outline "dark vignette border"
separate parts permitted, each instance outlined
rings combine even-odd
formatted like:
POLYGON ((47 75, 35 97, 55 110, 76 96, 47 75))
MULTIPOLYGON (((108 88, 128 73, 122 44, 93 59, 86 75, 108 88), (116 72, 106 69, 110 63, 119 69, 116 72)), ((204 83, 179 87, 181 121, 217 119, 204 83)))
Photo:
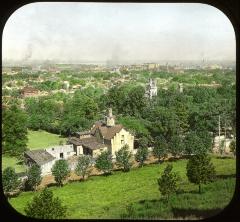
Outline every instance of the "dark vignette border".
MULTIPOLYGON (((119 0, 115 2, 123 3, 131 2, 138 3, 148 3, 152 2, 161 3, 201 3, 210 5, 217 8, 223 12, 227 16, 231 22, 233 26, 235 31, 236 45, 236 85, 237 95, 239 94, 239 80, 240 72, 239 68, 240 60, 239 50, 240 44, 240 5, 239 0, 174 0, 142 1, 119 1, 119 0)), ((239 140, 239 130, 237 125, 236 131, 237 137, 236 145, 237 143, 236 168, 236 179, 235 192, 233 198, 229 204, 226 208, 216 215, 212 217, 204 219, 203 221, 240 221, 240 188, 240 168, 239 163, 240 159, 239 140)), ((27 4, 37 2, 113 2, 115 1, 87 1, 89 0, 82 1, 70 0, 72 1, 57 0, 59 1, 53 0, 45 1, 41 0, 37 1, 27 0, 7 0, 1 1, 0 10, 0 30, 2 35, 5 24, 10 16, 19 8, 27 4)), ((14 221, 15 218, 19 221, 27 221, 31 222, 38 221, 47 221, 40 219, 34 219, 26 217, 16 211, 8 202, 3 192, 1 185, 0 196, 0 221, 14 221)), ((239 99, 236 95, 236 121, 238 125, 239 121, 239 99)), ((90 219, 86 220, 87 219, 81 220, 82 219, 74 220, 67 219, 63 221, 91 221, 90 219)), ((0 50, 2 51, 2 40, 0 46, 0 50)), ((0 181, 2 181, 2 175, 1 171, 0 181)), ((0 59, 1 68, 2 66, 2 60, 0 59)), ((2 158, 0 158, 0 163, 2 162, 2 158)), ((1 84, 2 82, 2 74, 1 76, 1 84)), ((2 58, 2 53, 1 54, 1 58, 2 58)))

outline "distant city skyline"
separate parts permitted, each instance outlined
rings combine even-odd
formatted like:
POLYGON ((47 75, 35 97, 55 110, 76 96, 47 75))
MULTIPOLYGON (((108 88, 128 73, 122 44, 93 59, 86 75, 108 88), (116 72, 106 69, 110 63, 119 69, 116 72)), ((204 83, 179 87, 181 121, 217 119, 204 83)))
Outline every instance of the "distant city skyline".
POLYGON ((162 61, 187 60, 191 61, 198 60, 222 60, 235 61, 236 46, 234 30, 230 21, 220 10, 209 5, 197 3, 106 3, 31 3, 20 8, 11 15, 4 28, 2 41, 3 45, 3 60, 21 60, 25 62, 30 62, 36 60, 79 61, 94 61, 116 63, 135 61, 162 61))

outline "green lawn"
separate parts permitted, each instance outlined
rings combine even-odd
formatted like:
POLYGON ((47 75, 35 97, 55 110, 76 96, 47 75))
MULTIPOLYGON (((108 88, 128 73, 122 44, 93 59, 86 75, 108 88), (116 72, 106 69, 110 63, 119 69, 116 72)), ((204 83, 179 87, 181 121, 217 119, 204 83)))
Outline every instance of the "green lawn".
POLYGON ((26 169, 24 164, 22 164, 22 162, 16 158, 14 157, 10 157, 7 155, 3 155, 2 158, 2 170, 6 168, 7 167, 11 167, 15 168, 15 170, 17 173, 22 172, 26 171, 24 170, 26 169))
MULTIPOLYGON (((60 141, 63 141, 64 145, 66 141, 66 138, 63 138, 59 137, 59 135, 46 132, 47 131, 33 131, 29 130, 28 133, 28 140, 27 147, 31 150, 45 148, 55 145, 59 145, 60 141)), ((10 166, 15 168, 16 172, 24 172, 26 168, 25 167, 17 158, 8 156, 9 155, 2 155, 2 169, 6 169, 5 168, 10 166)))
POLYGON ((37 149, 46 148, 50 146, 57 145, 59 145, 60 141, 63 141, 64 145, 66 141, 66 138, 61 138, 59 135, 46 132, 47 131, 33 131, 29 130, 28 133, 28 141, 27 146, 30 150, 37 149))
MULTIPOLYGON (((157 180, 163 171, 167 163, 160 164, 162 165, 155 164, 133 169, 129 172, 123 173, 119 171, 109 176, 92 176, 85 182, 75 182, 66 184, 63 188, 53 187, 49 188, 54 192, 54 195, 59 197, 68 208, 68 218, 120 218, 126 211, 126 207, 130 204, 136 204, 140 201, 148 201, 157 200, 161 197, 158 189, 157 180)), ((229 186, 223 184, 215 187, 213 183, 211 188, 207 186, 203 186, 203 191, 208 194, 198 200, 196 197, 200 195, 195 193, 191 194, 192 191, 198 191, 198 187, 196 185, 188 183, 185 171, 187 160, 180 160, 172 162, 174 171, 178 172, 182 178, 181 188, 185 193, 180 195, 190 195, 182 200, 187 202, 194 208, 199 208, 201 209, 204 204, 209 208, 207 209, 215 208, 216 200, 221 208, 227 205, 233 196, 234 188, 234 179, 231 175, 235 174, 235 159, 219 159, 214 156, 213 161, 218 175, 229 175, 231 179, 219 179, 214 183, 223 183, 221 181, 232 180, 229 186), (221 197, 221 192, 223 191, 217 188, 222 187, 230 191, 221 197), (207 200, 208 196, 213 199, 207 200)), ((32 192, 24 192, 17 197, 10 199, 10 202, 14 208, 21 213, 23 213, 27 202, 31 200, 36 193, 32 192)))

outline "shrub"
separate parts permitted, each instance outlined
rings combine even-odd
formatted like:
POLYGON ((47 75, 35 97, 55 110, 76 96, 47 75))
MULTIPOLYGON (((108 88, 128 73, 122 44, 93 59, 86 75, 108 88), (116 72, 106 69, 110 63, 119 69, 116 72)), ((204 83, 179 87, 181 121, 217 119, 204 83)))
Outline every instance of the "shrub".
POLYGON ((119 167, 122 167, 124 172, 126 172, 130 170, 132 163, 130 161, 132 157, 132 155, 130 151, 129 152, 129 148, 128 145, 126 145, 121 148, 121 149, 116 152, 116 162, 119 167))
POLYGON ((56 161, 52 168, 52 173, 56 182, 57 182, 58 186, 62 186, 63 185, 63 181, 67 178, 70 172, 68 164, 66 160, 62 159, 56 161))
POLYGON ((53 192, 45 188, 40 194, 39 196, 35 196, 32 201, 33 202, 28 202, 26 207, 24 210, 26 214, 26 216, 34 218, 45 219, 61 219, 66 217, 67 207, 62 205, 61 201, 58 197, 54 198, 53 196, 53 192))
POLYGON ((98 156, 96 160, 96 164, 95 165, 98 170, 103 171, 104 175, 111 174, 112 168, 113 170, 112 156, 110 152, 109 151, 105 151, 103 152, 98 156))
POLYGON ((187 164, 187 174, 188 180, 192 183, 198 184, 199 188, 199 193, 201 193, 201 184, 206 184, 206 183, 214 180, 216 172, 215 173, 215 169, 212 163, 211 162, 211 157, 204 153, 200 153, 202 154, 195 155, 190 158, 187 164))
POLYGON ((75 172, 78 176, 82 176, 83 180, 85 179, 86 178, 84 177, 89 175, 91 171, 90 168, 92 165, 92 160, 91 156, 87 155, 83 155, 79 156, 77 165, 75 171, 75 172))
POLYGON ((37 186, 41 183, 42 179, 41 174, 41 169, 38 165, 34 164, 36 165, 31 166, 28 171, 27 174, 27 179, 25 183, 25 186, 28 191, 28 189, 32 190, 35 190, 37 186))

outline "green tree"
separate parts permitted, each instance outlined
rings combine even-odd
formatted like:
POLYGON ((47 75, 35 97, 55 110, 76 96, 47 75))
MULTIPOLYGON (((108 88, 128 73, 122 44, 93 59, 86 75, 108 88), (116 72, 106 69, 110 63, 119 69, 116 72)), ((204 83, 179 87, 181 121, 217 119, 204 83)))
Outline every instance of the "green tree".
POLYGON ((138 163, 139 161, 139 166, 143 167, 144 163, 146 160, 148 156, 148 147, 144 146, 140 146, 138 149, 136 154, 135 155, 135 159, 138 163))
POLYGON ((53 197, 53 192, 46 188, 39 194, 41 195, 34 196, 32 202, 28 202, 27 205, 24 210, 26 214, 26 216, 33 218, 44 219, 62 219, 66 217, 67 209, 67 207, 62 205, 62 201, 57 197, 53 197))
POLYGON ((62 159, 58 160, 57 160, 53 166, 51 172, 52 170, 52 175, 54 176, 56 183, 57 181, 58 186, 62 186, 63 185, 63 181, 67 178, 70 172, 68 162, 66 160, 62 159))
POLYGON ((75 172, 78 176, 82 176, 83 180, 85 179, 86 178, 84 177, 89 175, 91 171, 90 167, 92 166, 92 160, 91 156, 87 155, 83 155, 79 156, 76 168, 75 167, 75 172))
POLYGON ((221 156, 222 156, 225 150, 225 141, 223 140, 221 140, 219 146, 219 151, 221 156))
POLYGON ((2 182, 4 193, 9 194, 9 193, 14 191, 19 187, 20 183, 20 182, 16 173, 15 172, 14 168, 10 167, 8 167, 3 170, 2 178, 2 182))
POLYGON ((26 145, 28 140, 27 135, 27 118, 26 114, 15 105, 14 105, 7 109, 4 109, 3 114, 3 122, 2 126, 3 132, 2 137, 3 153, 8 153, 11 155, 16 156, 20 156, 23 152, 27 150, 27 145, 26 145))
POLYGON ((130 170, 132 163, 130 162, 132 157, 132 153, 129 151, 129 147, 128 145, 124 145, 121 149, 116 152, 116 164, 120 167, 122 167, 124 172, 126 172, 130 170))
POLYGON ((37 165, 36 164, 32 165, 28 170, 27 175, 27 180, 25 184, 26 188, 26 189, 35 190, 36 190, 36 187, 40 184, 42 180, 41 173, 41 168, 37 165))
POLYGON ((167 142, 164 137, 156 137, 155 140, 155 144, 153 148, 153 154, 157 159, 158 157, 158 162, 160 163, 161 158, 166 158, 167 156, 168 145, 167 142))
POLYGON ((95 165, 98 170, 103 171, 104 174, 106 175, 111 174, 112 168, 113 170, 112 156, 110 152, 108 151, 104 151, 97 157, 96 162, 96 164, 95 165))
POLYGON ((171 139, 169 143, 169 151, 173 156, 175 158, 178 156, 182 155, 184 151, 183 139, 179 136, 178 135, 174 135, 171 139))
POLYGON ((233 154, 235 157, 236 155, 236 140, 234 140, 236 139, 232 140, 229 146, 230 150, 233 154))
POLYGON ((187 176, 189 181, 198 185, 199 187, 199 193, 201 193, 201 184, 205 184, 214 180, 216 172, 215 171, 214 165, 212 164, 210 156, 209 156, 205 153, 202 153, 195 155, 190 158, 187 164, 187 176))
POLYGON ((203 138, 200 138, 197 132, 195 131, 190 131, 186 136, 184 139, 185 153, 189 155, 194 154, 205 153, 210 150, 210 143, 203 141, 203 138))
POLYGON ((166 196, 167 203, 168 202, 170 195, 176 192, 177 190, 177 184, 180 178, 179 177, 176 173, 172 172, 172 170, 173 166, 170 164, 168 164, 164 170, 163 174, 162 175, 158 180, 159 190, 163 196, 166 196))

